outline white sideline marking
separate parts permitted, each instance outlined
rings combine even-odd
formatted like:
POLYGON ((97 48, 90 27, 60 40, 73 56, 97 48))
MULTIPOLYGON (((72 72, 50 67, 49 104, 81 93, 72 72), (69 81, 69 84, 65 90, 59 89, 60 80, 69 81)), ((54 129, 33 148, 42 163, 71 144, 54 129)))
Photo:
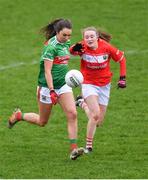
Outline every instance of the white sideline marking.
POLYGON ((148 53, 148 49, 144 49, 146 50, 130 50, 125 52, 125 54, 130 55, 143 54, 144 54, 148 53))
POLYGON ((25 65, 29 66, 27 65, 33 65, 38 63, 40 61, 34 61, 36 60, 33 61, 29 63, 22 62, 16 63, 11 64, 6 66, 0 66, 0 71, 3 71, 4 70, 13 68, 18 67, 25 65))
MULTIPOLYGON (((31 61, 33 62, 27 63, 23 62, 15 63, 5 66, 0 66, 0 71, 5 71, 3 70, 11 69, 17 67, 24 66, 25 64, 25 66, 37 64, 39 63, 39 59, 38 61, 36 60, 31 61)), ((144 54, 148 53, 148 49, 144 49, 146 50, 130 50, 125 52, 125 55, 133 55, 140 54, 144 54)), ((78 57, 74 56, 72 56, 71 59, 78 59, 78 57)))

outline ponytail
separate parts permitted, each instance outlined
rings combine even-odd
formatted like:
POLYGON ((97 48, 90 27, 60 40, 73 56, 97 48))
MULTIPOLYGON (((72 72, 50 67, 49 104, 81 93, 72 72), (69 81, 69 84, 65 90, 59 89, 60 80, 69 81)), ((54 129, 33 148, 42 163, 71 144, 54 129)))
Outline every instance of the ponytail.
POLYGON ((100 38, 108 42, 110 42, 112 38, 112 36, 111 35, 107 33, 102 31, 98 31, 99 38, 100 38))
POLYGON ((48 40, 54 36, 56 35, 56 31, 54 25, 55 27, 55 24, 61 20, 63 19, 57 19, 53 21, 48 24, 42 28, 41 28, 40 32, 44 35, 46 40, 48 40))
POLYGON ((45 26, 46 27, 41 28, 40 32, 45 36, 46 40, 48 40, 54 36, 58 33, 64 28, 72 29, 72 25, 70 20, 59 18, 60 19, 56 19, 45 26))

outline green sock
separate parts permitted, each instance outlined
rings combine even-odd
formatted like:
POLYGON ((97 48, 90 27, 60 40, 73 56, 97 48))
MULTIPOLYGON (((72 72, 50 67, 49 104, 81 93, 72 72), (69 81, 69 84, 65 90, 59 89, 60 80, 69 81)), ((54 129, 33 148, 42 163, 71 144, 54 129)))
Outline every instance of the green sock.
POLYGON ((70 143, 72 144, 76 144, 77 143, 77 139, 70 139, 70 143))
POLYGON ((77 149, 77 139, 70 139, 70 148, 72 152, 73 149, 77 149))

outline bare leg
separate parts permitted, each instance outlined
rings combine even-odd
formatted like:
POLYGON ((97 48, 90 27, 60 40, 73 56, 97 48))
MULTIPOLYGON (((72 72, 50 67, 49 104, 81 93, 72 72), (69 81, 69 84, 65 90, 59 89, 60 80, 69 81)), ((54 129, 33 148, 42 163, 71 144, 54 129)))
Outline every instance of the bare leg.
POLYGON ((89 120, 87 126, 87 137, 92 138, 93 138, 95 133, 96 129, 97 122, 99 118, 100 110, 98 103, 98 97, 96 96, 92 96, 94 95, 90 96, 86 98, 86 102, 88 106, 89 111, 87 111, 87 113, 89 120))
POLYGON ((38 101, 39 107, 39 114, 33 113, 24 113, 23 118, 24 120, 30 123, 35 124, 41 126, 45 126, 47 123, 51 112, 52 106, 51 104, 46 104, 39 102, 38 101))
POLYGON ((86 147, 88 147, 92 148, 93 139, 95 134, 96 128, 96 126, 100 126, 102 124, 105 114, 106 110, 106 106, 98 104, 98 97, 96 96, 88 96, 90 97, 86 98, 86 102, 83 102, 82 106, 81 104, 82 110, 83 108, 88 118, 87 130, 86 141, 86 147))
POLYGON ((74 160, 76 159, 84 153, 84 148, 78 148, 77 145, 77 133, 78 129, 77 124, 77 113, 74 99, 73 94, 74 93, 68 92, 70 93, 65 93, 61 95, 60 94, 59 102, 62 108, 66 115, 67 119, 67 124, 68 134, 70 142, 70 151, 71 151, 70 155, 70 159, 74 160))
POLYGON ((67 119, 68 130, 68 134, 70 139, 77 139, 77 113, 74 100, 73 94, 70 91, 69 93, 65 93, 61 95, 60 94, 59 102, 62 108, 66 115, 67 119))

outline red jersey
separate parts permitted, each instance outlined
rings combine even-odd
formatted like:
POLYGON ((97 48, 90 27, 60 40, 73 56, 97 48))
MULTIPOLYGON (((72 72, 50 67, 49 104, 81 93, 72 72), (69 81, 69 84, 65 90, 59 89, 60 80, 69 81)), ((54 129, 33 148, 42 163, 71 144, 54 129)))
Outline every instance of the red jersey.
MULTIPOLYGON (((110 69, 110 61, 112 58, 115 62, 119 62, 123 59, 124 55, 124 52, 123 52, 112 46, 112 45, 105 41, 101 39, 99 39, 98 42, 98 48, 94 50, 93 50, 88 47, 84 45, 84 53, 79 54, 81 58, 81 71, 84 77, 84 84, 91 84, 99 86, 104 86, 109 83, 111 82, 112 73, 110 69)), ((72 48, 70 48, 70 52, 74 55, 76 55, 73 51, 72 53, 72 48)), ((83 44, 85 43, 83 42, 82 42, 83 44)))

